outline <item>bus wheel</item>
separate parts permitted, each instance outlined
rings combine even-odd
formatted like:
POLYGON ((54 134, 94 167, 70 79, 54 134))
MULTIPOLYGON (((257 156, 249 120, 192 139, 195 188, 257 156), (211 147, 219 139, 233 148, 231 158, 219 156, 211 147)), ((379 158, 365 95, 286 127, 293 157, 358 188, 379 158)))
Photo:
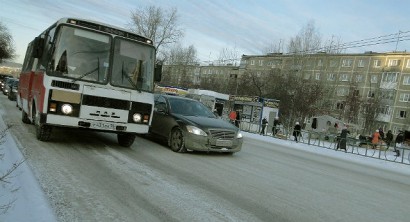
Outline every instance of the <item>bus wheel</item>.
POLYGON ((119 133, 117 134, 117 138, 119 145, 120 145, 124 147, 130 147, 133 143, 136 137, 136 135, 135 134, 125 133, 119 133))
POLYGON ((43 141, 48 141, 50 139, 51 135, 51 131, 52 127, 47 125, 41 124, 37 124, 35 125, 36 129, 36 135, 38 140, 43 141))
POLYGON ((36 113, 33 113, 33 119, 36 131, 36 136, 38 140, 43 141, 47 141, 50 139, 52 127, 47 125, 43 124, 40 123, 40 118, 37 114, 36 116, 37 111, 36 113))
POLYGON ((28 119, 28 115, 23 109, 22 112, 22 122, 26 124, 30 124, 31 122, 29 118, 28 119))

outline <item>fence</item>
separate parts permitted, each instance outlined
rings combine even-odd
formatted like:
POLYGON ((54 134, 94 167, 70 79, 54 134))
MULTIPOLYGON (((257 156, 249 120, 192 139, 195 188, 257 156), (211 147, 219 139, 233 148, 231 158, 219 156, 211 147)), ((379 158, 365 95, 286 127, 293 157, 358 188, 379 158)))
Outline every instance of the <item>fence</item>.
MULTIPOLYGON (((392 142, 392 146, 388 146, 384 143, 380 143, 374 148, 371 142, 349 137, 346 139, 341 139, 338 134, 321 133, 302 130, 301 135, 298 139, 298 142, 323 148, 330 149, 367 157, 381 159, 387 161, 400 163, 410 165, 410 148, 404 145, 398 145, 392 142), (346 150, 338 148, 340 144, 346 140, 346 150), (401 155, 396 155, 398 151, 401 155)), ((260 125, 254 123, 242 121, 239 126, 242 131, 253 133, 260 133, 260 125)), ((284 127, 280 128, 282 134, 273 137, 279 137, 283 139, 291 140, 295 139, 292 134, 293 130, 292 128, 285 129, 284 127)), ((266 135, 272 136, 272 133, 266 135)))

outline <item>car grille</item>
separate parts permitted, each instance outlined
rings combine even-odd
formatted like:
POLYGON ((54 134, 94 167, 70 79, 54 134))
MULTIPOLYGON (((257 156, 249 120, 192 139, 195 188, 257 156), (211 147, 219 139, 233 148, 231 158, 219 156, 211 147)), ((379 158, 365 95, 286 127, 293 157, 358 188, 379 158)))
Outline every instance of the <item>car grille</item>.
POLYGON ((213 140, 214 139, 232 140, 235 138, 235 131, 221 130, 217 129, 216 129, 209 130, 213 140))

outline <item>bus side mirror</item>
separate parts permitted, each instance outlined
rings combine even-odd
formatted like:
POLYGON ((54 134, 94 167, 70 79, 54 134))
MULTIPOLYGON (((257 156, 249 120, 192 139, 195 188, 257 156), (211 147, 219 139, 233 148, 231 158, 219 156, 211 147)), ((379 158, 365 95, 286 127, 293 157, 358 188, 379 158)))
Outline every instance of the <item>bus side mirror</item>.
POLYGON ((154 74, 154 81, 156 82, 160 82, 162 77, 162 64, 157 64, 155 65, 154 74))
POLYGON ((43 53, 44 45, 44 39, 40 37, 36 37, 34 41, 33 48, 33 54, 32 52, 33 58, 41 58, 43 53))

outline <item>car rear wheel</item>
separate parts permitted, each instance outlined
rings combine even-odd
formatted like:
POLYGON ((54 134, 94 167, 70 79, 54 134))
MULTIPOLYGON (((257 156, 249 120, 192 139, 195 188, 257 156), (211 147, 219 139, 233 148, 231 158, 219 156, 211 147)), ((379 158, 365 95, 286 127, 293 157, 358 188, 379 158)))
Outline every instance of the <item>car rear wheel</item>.
POLYGON ((133 143, 136 137, 136 135, 135 134, 125 133, 120 133, 122 134, 117 134, 117 138, 119 145, 123 146, 124 147, 130 147, 133 143))
POLYGON ((171 150, 175 152, 182 152, 180 153, 186 152, 186 149, 184 143, 184 139, 182 131, 180 128, 174 128, 171 133, 170 140, 169 142, 171 150))

